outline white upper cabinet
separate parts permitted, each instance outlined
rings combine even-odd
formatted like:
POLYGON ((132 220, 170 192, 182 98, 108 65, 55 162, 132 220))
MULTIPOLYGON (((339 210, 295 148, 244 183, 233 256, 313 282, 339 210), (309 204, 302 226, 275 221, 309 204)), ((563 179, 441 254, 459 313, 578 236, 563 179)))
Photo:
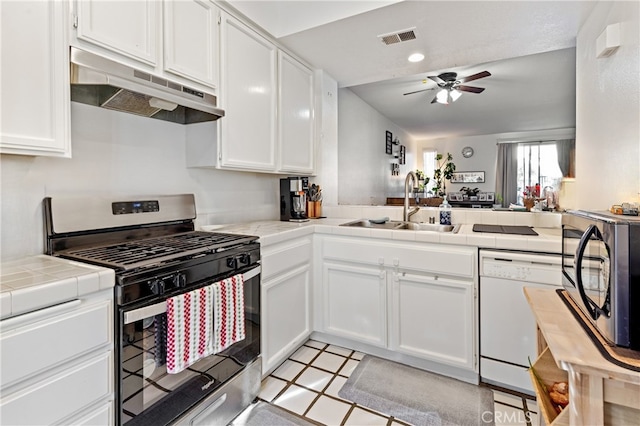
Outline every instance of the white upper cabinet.
POLYGON ((189 167, 215 167, 226 169, 260 172, 310 175, 314 174, 315 134, 314 110, 315 104, 314 72, 296 59, 280 50, 272 41, 231 15, 223 13, 221 21, 221 46, 220 105, 227 114, 220 121, 216 155, 212 153, 211 141, 188 140, 187 161, 189 167))
POLYGON ((74 5, 74 31, 70 41, 72 45, 160 76, 177 77, 191 83, 195 82, 205 87, 216 89, 218 85, 219 31, 219 10, 212 1, 200 0, 166 0, 162 2, 154 0, 111 1, 105 0, 75 0, 74 5))
POLYGON ((280 50, 278 57, 279 81, 280 95, 278 113, 279 135, 280 171, 284 172, 312 174, 314 170, 314 86, 313 71, 280 50))
POLYGON ((218 86, 219 31, 218 21, 220 16, 219 9, 209 1, 192 0, 194 1, 164 1, 164 70, 183 77, 196 80, 204 84, 214 87, 218 86))
POLYGON ((53 1, 1 1, 0 5, 1 57, 2 67, 0 89, 0 153, 71 157, 70 130, 69 59, 66 28, 67 6, 65 2, 53 1))
POLYGON ((226 115, 220 122, 219 162, 221 167, 257 171, 276 171, 276 128, 277 84, 276 70, 277 50, 273 44, 233 17, 223 13, 222 24, 222 63, 220 101, 220 106, 225 109, 226 115))
POLYGON ((159 22, 161 3, 153 0, 119 1, 91 0, 76 0, 75 21, 74 25, 77 29, 76 35, 78 40, 87 42, 105 49, 107 53, 112 52, 136 60, 155 69, 159 59, 159 47, 158 43, 160 31, 159 22))

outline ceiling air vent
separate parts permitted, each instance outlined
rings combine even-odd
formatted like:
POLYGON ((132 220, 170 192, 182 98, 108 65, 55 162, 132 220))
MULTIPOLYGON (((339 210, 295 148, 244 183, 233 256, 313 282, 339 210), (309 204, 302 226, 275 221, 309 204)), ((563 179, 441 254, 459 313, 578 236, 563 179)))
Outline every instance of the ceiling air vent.
POLYGON ((378 37, 384 44, 388 45, 407 41, 416 39, 415 31, 415 27, 407 29, 401 30, 386 34, 378 35, 378 37))

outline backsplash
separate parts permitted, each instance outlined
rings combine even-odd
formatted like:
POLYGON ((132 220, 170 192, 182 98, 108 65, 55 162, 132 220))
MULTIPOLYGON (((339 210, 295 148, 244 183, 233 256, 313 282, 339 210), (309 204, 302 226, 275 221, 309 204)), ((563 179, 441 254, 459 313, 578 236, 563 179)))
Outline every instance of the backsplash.
POLYGON ((198 214, 197 223, 207 223, 214 220, 219 223, 258 220, 278 220, 278 176, 262 174, 204 169, 190 169, 186 167, 185 126, 107 110, 72 102, 72 159, 1 154, 0 159, 0 185, 2 196, 0 223, 2 234, 0 255, 3 261, 44 252, 44 236, 42 204, 43 197, 82 196, 143 195, 189 193, 195 194, 198 214))

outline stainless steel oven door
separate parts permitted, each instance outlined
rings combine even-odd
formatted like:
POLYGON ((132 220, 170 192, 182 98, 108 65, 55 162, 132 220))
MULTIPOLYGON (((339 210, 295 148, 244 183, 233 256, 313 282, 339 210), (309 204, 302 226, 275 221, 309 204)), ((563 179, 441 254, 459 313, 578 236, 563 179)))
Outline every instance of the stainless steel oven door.
MULTIPOLYGON (((179 373, 168 375, 165 363, 166 357, 166 300, 146 306, 139 306, 132 308, 120 308, 119 317, 118 374, 119 424, 136 425, 162 425, 172 423, 222 386, 255 360, 260 355, 260 266, 249 267, 243 272, 244 286, 245 339, 216 354, 203 358, 179 373)), ((204 282, 197 287, 202 287, 213 282, 204 282)))

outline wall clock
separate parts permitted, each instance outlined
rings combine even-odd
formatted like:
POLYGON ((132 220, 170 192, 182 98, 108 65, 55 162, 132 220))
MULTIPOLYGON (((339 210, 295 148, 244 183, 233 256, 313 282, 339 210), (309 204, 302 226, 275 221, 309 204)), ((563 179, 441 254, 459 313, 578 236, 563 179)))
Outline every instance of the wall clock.
POLYGON ((462 149, 462 154, 464 158, 469 158, 473 156, 474 152, 473 148, 472 148, 468 146, 462 149))

